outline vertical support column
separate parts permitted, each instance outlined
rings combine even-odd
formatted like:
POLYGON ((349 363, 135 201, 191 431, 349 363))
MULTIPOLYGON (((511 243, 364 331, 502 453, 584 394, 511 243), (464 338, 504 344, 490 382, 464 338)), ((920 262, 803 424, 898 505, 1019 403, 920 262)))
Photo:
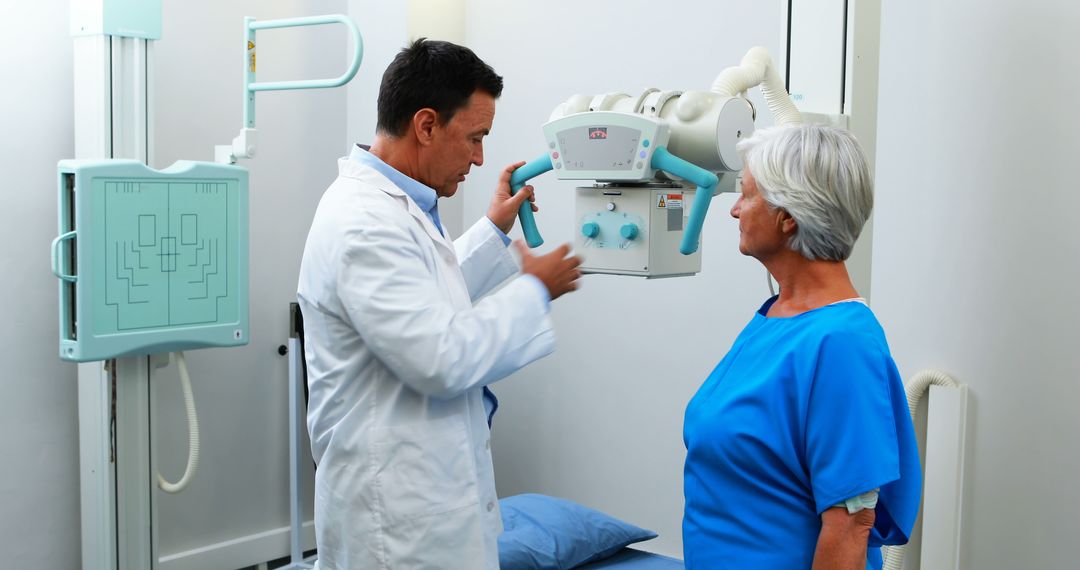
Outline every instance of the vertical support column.
POLYGON ((73 37, 74 118, 75 158, 83 159, 112 158, 112 69, 111 42, 109 37, 100 35, 73 37))
MULTIPOLYGON (((82 552, 84 569, 143 570, 157 566, 152 535, 151 453, 150 444, 150 386, 146 358, 128 358, 110 361, 80 364, 78 370, 82 552)), ((79 159, 135 158, 146 162, 149 154, 149 130, 147 41, 94 35, 73 37, 74 55, 75 135, 75 157, 79 159)))
POLYGON ((287 348, 288 360, 289 449, 290 528, 290 553, 291 563, 282 570, 312 569, 313 565, 304 560, 303 498, 301 493, 302 477, 302 461, 301 456, 305 418, 303 351, 301 340, 303 329, 302 315, 298 303, 290 303, 290 328, 287 348))
MULTIPOLYGON (((843 112, 850 117, 849 129, 860 142, 868 160, 872 177, 876 171, 877 111, 881 15, 881 0, 848 0, 849 10, 846 93, 843 112)), ((872 299, 870 277, 872 269, 873 215, 872 213, 851 256, 852 264, 859 269, 856 287, 868 301, 872 299)))
POLYGON ((147 40, 133 38, 111 37, 111 60, 112 78, 113 158, 132 158, 146 163, 148 158, 148 147, 147 40))
POLYGON ((301 345, 295 326, 288 340, 289 415, 290 507, 290 541, 291 561, 294 565, 303 561, 302 537, 302 509, 300 448, 304 413, 302 409, 303 396, 301 384, 302 380, 301 345))
POLYGON ((150 398, 147 359, 143 357, 80 364, 78 371, 82 555, 84 570, 112 569, 143 570, 156 566, 152 539, 152 515, 149 406, 150 398))
POLYGON ((152 527, 152 470, 150 436, 150 383, 147 357, 115 359, 116 372, 115 431, 114 436, 116 452, 116 524, 118 556, 118 568, 122 570, 145 570, 157 566, 151 537, 152 527))
MULTIPOLYGON (((112 369, 100 361, 78 365, 78 391, 80 462, 81 548, 84 570, 117 568, 116 494, 113 392, 114 380, 112 369)), ((74 114, 75 158, 107 158, 112 156, 112 118, 111 41, 106 35, 73 37, 74 114)))
POLYGON ((116 485, 113 460, 114 442, 112 438, 112 374, 99 362, 78 365, 78 389, 80 472, 81 540, 83 570, 108 569, 117 568, 116 547, 116 485))

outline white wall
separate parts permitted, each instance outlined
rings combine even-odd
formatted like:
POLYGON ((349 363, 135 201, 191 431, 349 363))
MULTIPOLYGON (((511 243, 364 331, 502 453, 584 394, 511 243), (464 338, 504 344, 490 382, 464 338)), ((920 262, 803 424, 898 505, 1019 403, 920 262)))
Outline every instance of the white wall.
POLYGON ((1080 202, 1074 167, 1080 140, 1075 54, 1080 52, 1080 5, 1063 0, 1037 0, 1022 3, 1003 0, 909 0, 883 4, 876 223, 874 239, 873 306, 882 321, 904 377, 928 366, 943 369, 971 387, 970 452, 966 469, 962 561, 963 569, 1076 568, 1073 542, 1080 495, 1075 479, 1080 470, 1076 441, 1080 426, 1074 407, 1080 399, 1076 325, 1080 312, 1073 286, 1080 277, 1080 236, 1075 229, 1080 202))
POLYGON ((373 141, 376 128, 376 110, 378 90, 383 73, 391 61, 406 44, 408 23, 407 2, 387 2, 376 0, 348 0, 349 15, 359 25, 365 41, 364 60, 356 77, 347 87, 347 107, 346 142, 341 151, 342 156, 347 155, 353 143, 369 144, 373 141))
POLYGON ((77 568, 80 560, 76 370, 58 359, 57 284, 49 269, 49 245, 57 230, 56 160, 73 155, 72 50, 68 33, 67 0, 45 0, 36 2, 14 2, 4 7, 0 25, 0 168, 5 206, 0 207, 0 298, 6 299, 4 319, 0 319, 0 359, 4 364, 3 381, 6 404, 0 418, 0 505, 0 547, 6 566, 42 568, 77 568))
MULTIPOLYGON (((503 404, 494 424, 496 478, 501 496, 524 492, 540 492, 570 498, 659 532, 661 537, 643 547, 681 557, 682 479, 683 460, 682 421, 685 404, 768 294, 762 266, 737 252, 737 227, 728 214, 734 195, 715 197, 703 235, 703 271, 697 277, 650 281, 631 277, 586 276, 581 290, 552 304, 559 347, 556 353, 493 387, 503 404)), ((623 90, 635 94, 650 86, 669 89, 707 89, 721 69, 738 63, 749 47, 760 44, 777 54, 781 47, 781 2, 674 2, 662 7, 647 1, 510 3, 493 0, 469 0, 467 18, 468 45, 505 77, 505 84, 482 168, 474 170, 466 193, 465 223, 483 216, 500 170, 512 161, 531 160, 546 150, 540 128, 556 105, 573 94, 623 90)), ((543 251, 573 237, 573 184, 557 182, 550 174, 536 181, 540 209, 537 220, 546 241, 543 251)), ((751 94, 762 116, 759 125, 771 124, 771 118, 758 93, 751 94)))

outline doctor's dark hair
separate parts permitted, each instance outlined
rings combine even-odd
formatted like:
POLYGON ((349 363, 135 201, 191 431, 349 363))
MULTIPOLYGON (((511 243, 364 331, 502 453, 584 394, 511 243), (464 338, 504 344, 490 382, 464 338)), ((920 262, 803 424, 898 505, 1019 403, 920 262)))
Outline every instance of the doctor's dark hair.
POLYGON ((447 42, 420 38, 404 49, 396 56, 384 73, 380 87, 377 106, 377 131, 395 138, 404 135, 416 112, 428 107, 437 112, 439 124, 447 124, 458 110, 466 105, 470 96, 478 89, 498 99, 503 89, 503 79, 468 48, 447 42))

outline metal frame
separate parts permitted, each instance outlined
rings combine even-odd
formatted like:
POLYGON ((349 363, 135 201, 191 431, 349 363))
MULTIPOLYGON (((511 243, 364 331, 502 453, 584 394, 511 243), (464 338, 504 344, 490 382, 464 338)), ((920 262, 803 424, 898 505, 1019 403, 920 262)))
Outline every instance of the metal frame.
MULTIPOLYGON (((142 357, 80 364, 78 370, 82 554, 84 569, 144 569, 156 566, 156 531, 152 523, 156 514, 151 487, 151 393, 148 360, 142 357)), ((152 51, 148 40, 95 35, 74 37, 75 158, 83 159, 133 158, 147 163, 152 156, 150 75, 152 51)))
POLYGON ((358 70, 362 59, 363 49, 362 39, 358 29, 352 20, 342 14, 261 21, 251 17, 244 18, 247 50, 245 57, 245 95, 243 115, 245 128, 254 128, 255 115, 254 110, 255 91, 263 91, 324 88, 330 88, 342 86, 353 78, 358 70), (353 58, 346 72, 336 78, 330 79, 286 81, 284 82, 255 82, 256 60, 256 31, 260 30, 332 24, 339 23, 346 26, 353 40, 353 58))
MULTIPOLYGON (((158 558, 157 508, 152 485, 156 460, 151 444, 154 433, 150 377, 154 357, 137 357, 79 364, 78 369, 82 568, 89 569, 154 570, 163 564, 158 558)), ((96 0, 73 0, 73 62, 75 159, 132 158, 150 165, 153 157, 152 54, 150 39, 104 35, 95 29, 105 6, 96 0)), ((353 79, 362 59, 362 39, 353 21, 341 14, 260 22, 245 18, 245 30, 250 40, 245 52, 246 71, 244 112, 245 128, 231 147, 246 151, 254 145, 254 139, 254 91, 337 87, 353 79), (345 74, 333 79, 254 84, 254 30, 326 24, 345 24, 354 39, 354 58, 345 74)), ((300 452, 303 430, 302 384, 296 375, 303 363, 290 359, 291 552, 293 569, 312 568, 310 561, 303 561, 303 526, 300 487, 300 452)), ((289 344, 295 345, 294 359, 301 354, 298 335, 289 344)))
POLYGON ((305 411, 303 387, 303 353, 301 341, 302 329, 302 317, 297 303, 290 303, 290 333, 287 346, 288 364, 289 449, 290 467, 289 473, 290 505, 290 563, 282 570, 306 570, 314 568, 315 556, 305 560, 303 554, 303 500, 301 486, 301 452, 303 432, 305 428, 305 411))
POLYGON ((245 50, 244 55, 244 79, 243 122, 239 133, 229 145, 215 145, 215 162, 234 164, 241 158, 253 158, 255 154, 256 137, 255 120, 255 93, 259 91, 272 91, 302 89, 335 88, 343 85, 352 79, 358 70, 363 56, 363 46, 362 37, 355 23, 347 16, 335 14, 327 15, 273 20, 259 21, 251 17, 245 17, 244 24, 245 50), (257 64, 256 53, 256 31, 260 30, 325 25, 334 23, 343 24, 348 30, 353 40, 353 58, 347 70, 337 78, 275 82, 255 82, 257 64))

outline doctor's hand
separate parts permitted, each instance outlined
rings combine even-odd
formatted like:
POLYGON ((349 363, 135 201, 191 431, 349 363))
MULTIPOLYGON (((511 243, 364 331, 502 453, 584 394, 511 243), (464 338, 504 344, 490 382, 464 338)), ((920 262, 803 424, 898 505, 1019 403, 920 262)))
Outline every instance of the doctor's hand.
POLYGON ((535 256, 530 253, 528 248, 521 240, 514 243, 521 257, 522 270, 523 274, 531 274, 538 278, 548 290, 551 300, 554 300, 566 293, 577 289, 577 280, 582 276, 578 268, 581 264, 581 259, 576 256, 570 256, 570 244, 565 244, 544 255, 535 256))
MULTIPOLYGON (((486 216, 505 234, 509 233, 513 227, 520 206, 526 199, 531 203, 535 201, 534 190, 531 185, 526 185, 515 195, 511 196, 510 187, 510 182, 512 174, 515 170, 526 163, 523 161, 507 166, 501 174, 498 186, 493 197, 486 216)), ((539 211, 534 202, 531 206, 534 212, 539 211)))

